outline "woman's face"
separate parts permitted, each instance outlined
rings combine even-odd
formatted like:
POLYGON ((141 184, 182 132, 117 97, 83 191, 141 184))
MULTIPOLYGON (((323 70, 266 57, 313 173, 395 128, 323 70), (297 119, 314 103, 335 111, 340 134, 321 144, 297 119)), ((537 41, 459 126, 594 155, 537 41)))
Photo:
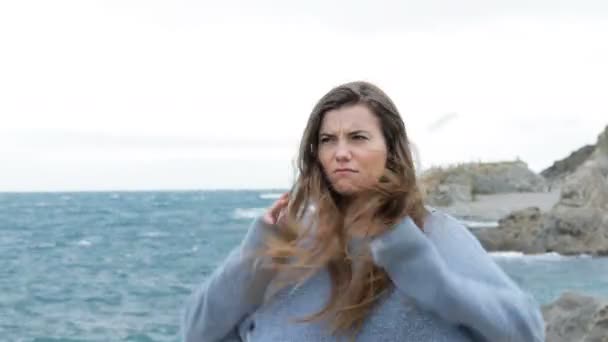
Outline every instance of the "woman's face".
POLYGON ((321 125, 318 138, 318 157, 324 172, 336 192, 342 195, 354 195, 363 188, 371 186, 377 183, 384 170, 387 157, 387 148, 379 120, 366 105, 357 104, 328 111, 324 116, 321 125))

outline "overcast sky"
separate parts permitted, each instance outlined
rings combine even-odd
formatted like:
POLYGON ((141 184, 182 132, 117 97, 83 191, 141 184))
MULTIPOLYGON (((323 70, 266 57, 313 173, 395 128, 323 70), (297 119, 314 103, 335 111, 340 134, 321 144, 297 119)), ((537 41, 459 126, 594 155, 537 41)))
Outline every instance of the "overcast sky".
POLYGON ((459 162, 523 159, 537 172, 583 145, 593 142, 608 121, 608 1, 593 1, 457 1, 244 1, 16 1, 0 1, 0 191, 251 188, 284 188, 292 179, 292 161, 309 112, 319 97, 335 85, 352 80, 367 80, 377 84, 393 98, 402 114, 410 136, 419 149, 422 168, 459 162))

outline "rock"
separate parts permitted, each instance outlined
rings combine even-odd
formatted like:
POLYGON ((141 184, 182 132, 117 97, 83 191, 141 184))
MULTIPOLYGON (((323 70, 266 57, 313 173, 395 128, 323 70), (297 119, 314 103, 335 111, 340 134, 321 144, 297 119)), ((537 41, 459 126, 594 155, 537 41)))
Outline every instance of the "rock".
POLYGON ((571 254, 586 253, 596 255, 608 255, 608 128, 599 136, 596 150, 591 157, 572 174, 564 180, 562 187, 559 201, 548 214, 543 224, 543 229, 539 238, 539 243, 543 245, 547 251, 553 251, 563 254, 571 254))
POLYGON ((472 190, 474 194, 491 194, 517 192, 542 192, 547 190, 547 186, 544 179, 529 169, 527 164, 522 161, 515 161, 513 162, 489 163, 479 164, 472 169, 472 180, 473 188, 472 190))
POLYGON ((542 229, 543 215, 538 207, 532 207, 517 211, 499 220, 499 226, 496 228, 489 228, 476 230, 472 230, 485 249, 491 251, 520 251, 524 253, 541 253, 545 251, 544 247, 538 244, 538 237, 542 229))
POLYGON ((566 292, 559 297, 556 301, 542 307, 546 330, 546 342, 608 342, 608 300, 570 292, 566 292))
POLYGON ((572 173, 581 165, 591 157, 596 148, 596 145, 586 145, 573 152, 567 157, 561 160, 554 162, 552 166, 542 171, 541 175, 547 179, 551 183, 559 182, 572 173))
POLYGON ((556 204, 547 212, 543 213, 537 208, 530 208, 514 212, 499 221, 499 228, 492 229, 472 230, 485 248, 491 251, 502 251, 506 250, 530 253, 555 252, 566 255, 577 254, 608 255, 608 126, 599 137, 595 150, 591 156, 571 174, 566 177, 563 181, 559 198, 556 204))
POLYGON ((432 193, 428 195, 428 201, 431 205, 440 206, 447 206, 451 205, 456 202, 464 201, 467 202, 472 200, 472 194, 470 185, 462 184, 439 184, 432 193))
POLYGON ((446 207, 459 202, 469 202, 474 200, 475 195, 517 192, 534 192, 545 191, 547 187, 546 183, 542 177, 529 170, 527 164, 521 161, 512 162, 484 163, 469 163, 446 168, 432 168, 421 175, 421 183, 427 197, 427 202, 431 205, 442 207, 446 207))
POLYGON ((498 221, 513 212, 525 209, 531 207, 537 207, 544 213, 550 211, 559 200, 560 196, 560 189, 549 192, 506 193, 487 195, 476 195, 474 201, 470 202, 456 202, 452 205, 447 207, 437 207, 451 215, 469 221, 488 222, 490 227, 494 227, 498 226, 498 221))
POLYGON ((430 169, 421 176, 421 183, 426 194, 427 202, 434 206, 449 206, 456 202, 472 200, 472 190, 471 177, 465 169, 460 167, 456 167, 447 169, 437 168, 430 169))

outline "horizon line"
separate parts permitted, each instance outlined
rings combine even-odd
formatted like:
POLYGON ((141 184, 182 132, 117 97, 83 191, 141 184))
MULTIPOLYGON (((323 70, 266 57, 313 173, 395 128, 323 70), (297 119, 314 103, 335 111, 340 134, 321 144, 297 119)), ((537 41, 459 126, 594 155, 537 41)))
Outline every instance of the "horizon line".
POLYGON ((35 194, 68 193, 90 193, 113 192, 202 192, 209 191, 207 192, 220 191, 277 191, 279 192, 288 190, 288 188, 272 187, 269 188, 265 187, 256 188, 252 187, 237 188, 233 187, 219 187, 217 188, 194 188, 156 189, 89 189, 67 190, 7 190, 9 191, 0 190, 0 195, 7 194, 35 194))

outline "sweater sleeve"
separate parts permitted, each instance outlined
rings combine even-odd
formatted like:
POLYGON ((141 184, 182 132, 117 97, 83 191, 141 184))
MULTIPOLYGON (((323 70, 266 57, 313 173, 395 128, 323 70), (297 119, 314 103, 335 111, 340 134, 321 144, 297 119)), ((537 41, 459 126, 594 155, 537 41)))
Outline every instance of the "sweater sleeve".
POLYGON ((186 342, 202 342, 235 341, 234 333, 239 322, 261 304, 267 287, 274 275, 272 271, 262 267, 264 259, 255 253, 262 247, 266 236, 275 232, 277 226, 265 224, 260 217, 253 221, 242 243, 231 251, 224 261, 193 293, 185 304, 181 319, 182 340, 186 342))
POLYGON ((371 240, 370 248, 375 262, 386 270, 398 290, 415 300, 421 308, 433 312, 443 319, 471 330, 474 337, 481 341, 502 342, 544 342, 544 322, 538 304, 531 295, 521 290, 495 263, 467 228, 454 219, 446 218, 431 221, 431 230, 437 230, 433 241, 418 228, 411 218, 407 217, 392 229, 371 240), (446 260, 446 256, 453 260, 446 260))

